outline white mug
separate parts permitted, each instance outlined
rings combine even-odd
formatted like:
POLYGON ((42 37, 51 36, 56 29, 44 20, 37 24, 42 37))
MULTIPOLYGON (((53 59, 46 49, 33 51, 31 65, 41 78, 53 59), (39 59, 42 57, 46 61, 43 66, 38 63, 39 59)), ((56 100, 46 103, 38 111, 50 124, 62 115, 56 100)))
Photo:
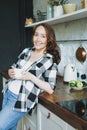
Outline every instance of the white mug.
POLYGON ((24 70, 20 69, 14 68, 15 76, 16 78, 20 78, 22 75, 22 71, 24 70))

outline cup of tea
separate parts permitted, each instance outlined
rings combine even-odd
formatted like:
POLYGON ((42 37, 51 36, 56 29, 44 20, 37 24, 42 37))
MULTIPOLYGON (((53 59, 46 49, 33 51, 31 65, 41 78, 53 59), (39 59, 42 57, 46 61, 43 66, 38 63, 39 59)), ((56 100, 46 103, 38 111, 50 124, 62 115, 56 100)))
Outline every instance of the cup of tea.
POLYGON ((14 68, 15 76, 16 78, 20 78, 22 76, 22 72, 23 70, 22 69, 14 68))

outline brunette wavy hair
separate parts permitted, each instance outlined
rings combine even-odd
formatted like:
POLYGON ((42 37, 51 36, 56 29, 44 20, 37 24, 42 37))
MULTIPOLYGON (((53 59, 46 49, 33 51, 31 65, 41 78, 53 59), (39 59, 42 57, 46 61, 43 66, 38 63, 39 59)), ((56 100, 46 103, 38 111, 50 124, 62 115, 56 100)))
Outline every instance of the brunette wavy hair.
POLYGON ((60 50, 60 49, 56 41, 56 39, 55 34, 53 29, 50 25, 46 23, 41 23, 43 24, 38 24, 38 25, 34 27, 33 34, 34 36, 35 31, 39 26, 43 26, 46 32, 47 40, 48 44, 47 42, 46 51, 46 53, 48 53, 52 54, 54 58, 54 63, 55 61, 58 65, 61 59, 60 50))

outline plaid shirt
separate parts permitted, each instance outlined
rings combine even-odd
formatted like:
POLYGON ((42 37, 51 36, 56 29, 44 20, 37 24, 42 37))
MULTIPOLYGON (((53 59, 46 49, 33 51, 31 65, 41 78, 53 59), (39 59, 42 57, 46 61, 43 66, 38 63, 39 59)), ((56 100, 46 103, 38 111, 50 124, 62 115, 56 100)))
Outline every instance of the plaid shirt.
MULTIPOLYGON (((53 62, 53 56, 51 54, 47 54, 45 55, 31 65, 28 69, 29 73, 30 72, 40 79, 44 81, 49 82, 49 83, 53 90, 54 89, 55 89, 56 84, 56 80, 57 70, 58 72, 57 64, 53 62)), ((39 95, 41 91, 39 87, 35 84, 29 80, 25 81, 27 80, 22 80, 21 83, 19 95, 15 105, 13 109, 19 111, 23 112, 27 112, 27 111, 32 109, 38 101, 38 95, 39 95), (28 88, 29 88, 31 89, 26 89, 27 88, 26 86, 28 86, 28 88)), ((31 48, 27 48, 22 51, 22 52, 18 57, 17 61, 12 65, 17 68, 21 68, 21 62, 26 62, 28 60, 33 49, 34 48, 29 49, 31 48)), ((12 80, 11 78, 6 84, 5 87, 8 88, 9 82, 13 81, 12 80)))

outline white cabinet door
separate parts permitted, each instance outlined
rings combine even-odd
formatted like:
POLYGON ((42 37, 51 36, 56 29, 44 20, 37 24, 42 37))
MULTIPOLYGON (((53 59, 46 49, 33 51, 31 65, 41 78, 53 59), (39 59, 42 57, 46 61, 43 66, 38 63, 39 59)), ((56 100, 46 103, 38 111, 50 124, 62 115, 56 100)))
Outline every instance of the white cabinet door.
POLYGON ((23 130, 23 117, 18 123, 17 130, 23 130))
POLYGON ((79 130, 74 128, 73 127, 57 116, 46 108, 40 104, 37 105, 37 110, 35 110, 33 114, 31 115, 33 116, 29 116, 28 114, 19 121, 18 125, 17 130, 54 130, 52 129, 57 130, 79 130))
POLYGON ((33 121, 31 121, 29 117, 25 116, 23 120, 23 126, 22 130, 36 130, 36 126, 33 121))
POLYGON ((35 108, 35 110, 32 114, 31 116, 28 114, 21 119, 18 124, 17 130, 38 130, 37 127, 37 110, 35 108))
POLYGON ((41 105, 39 103, 38 108, 37 115, 38 119, 37 124, 38 122, 37 127, 38 125, 38 130, 54 130, 52 129, 57 130, 75 130, 75 128, 73 128, 73 127, 69 125, 68 127, 68 125, 65 121, 60 118, 47 109, 41 105))

